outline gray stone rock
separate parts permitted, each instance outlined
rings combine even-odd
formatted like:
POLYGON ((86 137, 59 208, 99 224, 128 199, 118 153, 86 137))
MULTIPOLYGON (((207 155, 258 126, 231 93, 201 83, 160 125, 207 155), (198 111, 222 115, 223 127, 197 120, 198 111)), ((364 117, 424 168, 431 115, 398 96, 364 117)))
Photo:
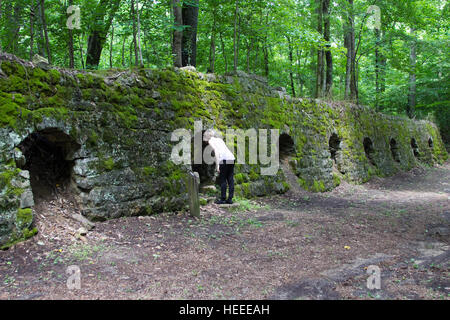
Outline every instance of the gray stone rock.
POLYGON ((196 68, 193 66, 187 66, 185 67, 179 68, 180 71, 185 71, 196 72, 196 68))
POLYGON ((92 230, 94 227, 95 229, 95 223, 92 222, 87 219, 80 214, 74 214, 73 213, 72 218, 79 222, 83 224, 83 226, 88 230, 92 230))
POLYGON ((44 70, 50 70, 51 67, 47 59, 37 54, 35 54, 32 60, 33 64, 40 68, 44 70))
POLYGON ((25 166, 26 162, 26 158, 25 157, 22 153, 20 149, 16 148, 14 150, 14 158, 16 165, 16 166, 20 168, 25 166))
POLYGON ((27 179, 12 179, 11 181, 11 185, 17 188, 23 189, 31 187, 30 186, 30 181, 27 179))
POLYGON ((28 170, 22 170, 19 172, 19 176, 23 178, 28 180, 29 178, 30 180, 30 174, 28 170))
POLYGON ((31 190, 26 190, 26 191, 22 193, 20 200, 20 208, 24 209, 25 208, 30 208, 34 206, 34 201, 33 194, 31 190))
POLYGON ((77 234, 81 236, 85 236, 88 232, 88 230, 86 228, 82 227, 81 227, 77 230, 77 234))
POLYGON ((48 60, 45 58, 37 54, 36 53, 33 57, 32 61, 34 65, 35 64, 44 63, 49 64, 48 60))

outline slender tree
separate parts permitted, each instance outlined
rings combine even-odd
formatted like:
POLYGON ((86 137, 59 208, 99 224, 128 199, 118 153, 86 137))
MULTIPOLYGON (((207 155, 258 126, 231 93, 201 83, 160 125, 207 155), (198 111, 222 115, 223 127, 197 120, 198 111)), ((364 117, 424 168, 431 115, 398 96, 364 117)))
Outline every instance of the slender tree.
MULTIPOLYGON (((317 53, 317 57, 316 80, 316 87, 315 94, 316 98, 322 97, 324 94, 323 86, 324 78, 324 51, 321 43, 319 50, 318 48, 317 53)), ((323 0, 316 0, 317 4, 317 9, 316 7, 317 15, 317 32, 321 35, 323 35, 323 0)))
POLYGON ((183 24, 182 9, 181 0, 172 0, 172 5, 173 9, 174 19, 173 38, 172 51, 174 62, 174 67, 182 67, 183 63, 182 62, 182 53, 183 31, 183 24))
MULTIPOLYGON (((30 62, 33 58, 34 52, 33 50, 34 44, 34 20, 35 18, 34 5, 33 1, 32 1, 30 9, 30 50, 30 62)), ((1 2, 0 4, 0 12, 1 10, 1 2)))
POLYGON ((52 62, 52 59, 50 51, 50 46, 48 33, 46 20, 45 13, 45 9, 44 0, 41 0, 40 4, 41 14, 42 23, 45 39, 45 45, 47 56, 48 61, 51 65, 52 62))
POLYGON ((291 40, 292 39, 288 36, 286 36, 288 43, 289 55, 289 59, 290 63, 289 70, 290 81, 292 94, 293 97, 297 97, 296 96, 294 81, 294 77, 293 70, 294 66, 293 55, 293 48, 291 40))
POLYGON ((141 28, 140 15, 139 0, 136 0, 136 6, 137 26, 137 40, 138 50, 139 66, 142 67, 144 66, 142 51, 141 36, 141 28))
POLYGON ((100 0, 93 13, 93 20, 89 28, 88 46, 86 56, 86 67, 89 68, 94 69, 98 68, 103 47, 105 43, 108 32, 112 24, 115 14, 119 8, 121 0, 100 0))
POLYGON ((355 41, 354 18, 354 13, 353 0, 348 0, 349 7, 346 13, 347 15, 347 22, 345 26, 344 35, 345 39, 344 44, 347 50, 346 58, 347 58, 346 66, 345 87, 345 99, 355 101, 357 98, 356 71, 356 60, 355 41))
POLYGON ((187 1, 183 1, 182 14, 183 23, 185 27, 184 29, 182 41, 182 66, 192 66, 196 67, 197 63, 197 32, 198 24, 199 4, 199 0, 191 0, 187 1))
POLYGON ((113 68, 113 53, 114 35, 114 25, 112 25, 111 28, 110 49, 109 47, 109 60, 110 68, 113 68))
POLYGON ((414 116, 416 105, 416 67, 417 59, 416 48, 417 48, 415 36, 415 29, 413 26, 410 33, 411 37, 410 52, 410 59, 409 92, 409 99, 407 109, 407 113, 408 117, 413 118, 414 116))
POLYGON ((78 43, 80 56, 80 60, 82 65, 82 69, 85 69, 85 64, 84 59, 83 48, 81 40, 81 36, 79 34, 78 37, 78 43))
MULTIPOLYGON (((74 58, 74 48, 73 33, 72 29, 69 28, 68 31, 68 41, 69 59, 69 68, 74 68, 75 63, 74 58)), ((69 0, 68 5, 69 3, 69 7, 73 5, 73 0, 69 0)))
POLYGON ((239 9, 239 0, 236 0, 235 3, 234 25, 233 47, 234 49, 234 62, 233 69, 236 74, 238 67, 238 58, 239 50, 238 35, 239 31, 238 29, 239 9))
POLYGON ((322 9, 323 9, 324 29, 324 39, 326 42, 326 46, 327 50, 325 51, 326 67, 326 74, 324 79, 325 85, 323 88, 324 95, 331 98, 332 94, 333 80, 333 60, 330 41, 331 41, 331 34, 330 27, 331 29, 330 14, 330 0, 323 0, 322 9))
MULTIPOLYGON (((0 21, 2 21, 3 17, 2 0, 0 0, 0 21)), ((0 38, 0 53, 2 50, 2 42, 0 38)))
POLYGON ((134 50, 135 66, 138 66, 138 54, 137 35, 137 27, 135 5, 135 1, 133 0, 131 0, 131 5, 130 9, 131 11, 130 13, 132 22, 133 30, 133 44, 134 50))
POLYGON ((211 39, 210 43, 209 60, 209 65, 208 72, 213 73, 214 73, 215 69, 216 49, 216 26, 217 22, 216 13, 216 7, 214 7, 212 11, 213 18, 213 22, 211 30, 211 39))
POLYGON ((219 32, 219 36, 221 43, 222 54, 224 59, 225 71, 226 72, 228 72, 228 61, 226 51, 226 47, 222 33, 223 32, 219 32))

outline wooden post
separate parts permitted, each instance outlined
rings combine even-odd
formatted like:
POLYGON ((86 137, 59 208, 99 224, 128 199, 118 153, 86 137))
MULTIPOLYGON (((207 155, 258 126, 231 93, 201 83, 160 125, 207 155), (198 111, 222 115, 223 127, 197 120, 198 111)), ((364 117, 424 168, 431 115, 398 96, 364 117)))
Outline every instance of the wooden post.
POLYGON ((200 213, 199 192, 199 188, 200 180, 199 176, 197 172, 189 172, 186 182, 189 196, 189 203, 191 215, 195 217, 200 217, 200 213))

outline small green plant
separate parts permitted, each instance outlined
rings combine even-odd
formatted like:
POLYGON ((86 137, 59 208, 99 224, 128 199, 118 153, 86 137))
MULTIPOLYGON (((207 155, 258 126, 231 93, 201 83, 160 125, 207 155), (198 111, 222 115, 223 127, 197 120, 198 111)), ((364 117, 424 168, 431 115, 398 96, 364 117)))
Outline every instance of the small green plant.
POLYGON ((286 224, 290 227, 296 227, 300 225, 300 222, 291 220, 287 220, 289 221, 286 221, 286 224))
POLYGON ((92 258, 95 254, 100 252, 106 250, 106 247, 103 245, 75 244, 77 245, 72 245, 68 250, 71 255, 73 259, 80 261, 84 261, 92 258))
POLYGON ((5 275, 3 282, 4 285, 9 285, 14 283, 15 282, 15 278, 13 276, 5 275))
POLYGON ((233 201, 239 206, 232 207, 231 210, 232 211, 234 212, 251 211, 257 210, 263 208, 262 206, 258 204, 251 200, 242 198, 237 198, 233 201))

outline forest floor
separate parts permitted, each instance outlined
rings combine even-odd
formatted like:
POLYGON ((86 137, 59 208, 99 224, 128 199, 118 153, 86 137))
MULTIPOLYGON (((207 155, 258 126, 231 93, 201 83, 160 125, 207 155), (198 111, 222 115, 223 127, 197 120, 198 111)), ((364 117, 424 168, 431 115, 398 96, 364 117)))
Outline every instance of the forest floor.
POLYGON ((365 185, 343 184, 332 192, 315 194, 296 189, 282 195, 253 200, 238 200, 237 205, 229 208, 210 204, 202 207, 202 219, 193 219, 184 212, 145 217, 130 217, 98 223, 86 236, 77 236, 76 231, 80 226, 70 218, 70 211, 76 210, 70 197, 64 197, 63 191, 58 198, 36 204, 36 224, 40 231, 37 236, 0 253, 0 299, 445 299, 450 300, 450 163, 432 168, 420 168, 385 179, 375 178, 365 185), (367 289, 367 267, 372 265, 379 267, 381 274, 381 289, 367 289), (68 289, 67 282, 70 275, 65 272, 70 265, 79 266, 81 273, 81 289, 68 289))

